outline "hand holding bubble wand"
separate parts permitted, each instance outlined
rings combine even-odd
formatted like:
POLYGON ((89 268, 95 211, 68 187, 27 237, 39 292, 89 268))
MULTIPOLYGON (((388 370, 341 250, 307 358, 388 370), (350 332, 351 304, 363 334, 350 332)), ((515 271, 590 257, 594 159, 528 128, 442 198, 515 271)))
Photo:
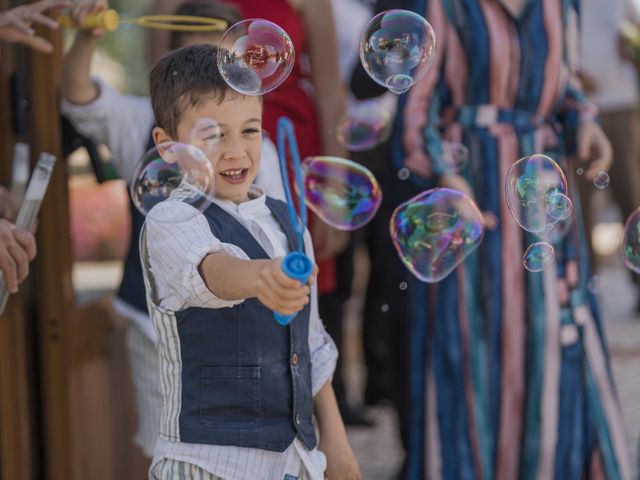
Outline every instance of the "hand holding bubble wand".
POLYGON ((98 29, 102 29, 109 32, 114 31, 122 24, 132 24, 148 28, 165 30, 191 32, 203 32, 218 31, 223 32, 227 29, 228 24, 225 20, 213 18, 195 16, 173 15, 149 15, 136 18, 129 18, 121 17, 117 11, 111 9, 103 11, 92 13, 85 16, 81 25, 77 25, 74 19, 68 14, 60 16, 57 20, 60 26, 66 28, 78 28, 86 30, 98 29))
MULTIPOLYGON (((300 157, 292 122, 286 117, 280 117, 277 124, 277 145, 283 186, 285 193, 290 218, 297 237, 297 251, 289 252, 282 262, 282 270, 288 276, 304 285, 308 280, 313 271, 313 264, 308 256, 304 252, 304 234, 307 222, 307 216, 304 193, 304 185, 300 157), (297 184, 299 209, 299 217, 296 212, 289 183, 286 161, 286 142, 287 140, 295 174, 295 180, 297 184)), ((288 325, 296 315, 284 315, 274 311, 274 317, 279 324, 288 325)))
MULTIPOLYGON (((56 161, 56 157, 48 153, 43 152, 40 157, 35 167, 25 195, 24 201, 22 203, 15 224, 18 228, 30 231, 34 228, 41 204, 48 187, 49 181, 56 161)), ((0 315, 4 312, 9 296, 9 292, 3 275, 0 271, 0 315)))

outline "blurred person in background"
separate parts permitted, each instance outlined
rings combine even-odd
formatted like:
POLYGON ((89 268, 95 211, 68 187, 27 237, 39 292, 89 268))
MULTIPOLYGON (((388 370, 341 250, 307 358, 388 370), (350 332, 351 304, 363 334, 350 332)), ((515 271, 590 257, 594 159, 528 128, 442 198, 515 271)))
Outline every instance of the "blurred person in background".
MULTIPOLYGON (((613 0, 606 2, 595 0, 582 0, 581 6, 582 32, 582 41, 580 73, 586 92, 599 110, 603 129, 612 144, 614 161, 610 171, 610 193, 619 208, 623 223, 634 210, 640 206, 640 121, 638 117, 638 76, 634 47, 622 33, 625 26, 637 29, 640 24, 640 10, 633 0, 613 0)), ((579 179, 578 183, 584 208, 583 216, 585 224, 586 239, 590 249, 592 264, 596 266, 596 259, 591 242, 591 233, 593 225, 593 214, 591 206, 592 195, 596 190, 592 182, 579 179)), ((640 279, 638 275, 631 273, 638 295, 636 310, 640 313, 640 279)))
MULTIPOLYGON (((442 155, 442 141, 461 142, 470 150, 470 163, 462 172, 481 211, 492 212, 499 221, 496 230, 486 230, 482 244, 453 273, 435 285, 412 281, 407 288, 412 314, 409 350, 411 361, 410 447, 407 462, 398 478, 545 478, 630 478, 630 466, 623 425, 608 364, 602 324, 595 297, 587 288, 590 270, 575 188, 576 155, 589 181, 611 164, 611 147, 596 120, 596 109, 587 101, 577 80, 578 2, 557 0, 440 0, 398 1, 380 0, 375 9, 408 8, 424 16, 433 25, 438 43, 435 61, 429 73, 400 98, 391 158, 395 169, 409 168, 408 189, 420 191, 435 187, 445 172, 442 155), (533 273, 523 267, 523 251, 540 238, 522 230, 509 213, 505 199, 505 178, 508 170, 519 158, 542 152, 557 160, 569 178, 569 190, 576 212, 567 223, 567 233, 555 242, 555 260, 542 272, 533 273)), ((362 87, 362 95, 371 96, 376 86, 362 87)))

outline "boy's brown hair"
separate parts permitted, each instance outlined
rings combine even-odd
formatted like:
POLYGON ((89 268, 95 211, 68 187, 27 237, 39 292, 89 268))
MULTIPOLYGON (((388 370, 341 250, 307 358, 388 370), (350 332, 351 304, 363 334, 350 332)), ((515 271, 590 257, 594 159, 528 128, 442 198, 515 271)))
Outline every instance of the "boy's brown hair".
MULTIPOLYGON (((226 21, 228 28, 242 20, 242 16, 240 11, 235 5, 229 4, 223 1, 211 0, 187 0, 180 5, 174 13, 176 15, 189 16, 193 16, 218 19, 226 21)), ((170 48, 173 50, 179 48, 184 45, 185 38, 194 34, 190 32, 172 31, 170 38, 170 48)), ((222 35, 225 31, 215 32, 222 35)))
POLYGON ((155 64, 150 74, 150 93, 152 106, 157 126, 162 128, 172 137, 176 139, 178 125, 182 116, 187 110, 197 107, 206 101, 213 100, 221 102, 229 95, 241 95, 229 87, 220 73, 216 62, 218 47, 207 44, 199 44, 186 47, 175 50, 166 55, 155 64))

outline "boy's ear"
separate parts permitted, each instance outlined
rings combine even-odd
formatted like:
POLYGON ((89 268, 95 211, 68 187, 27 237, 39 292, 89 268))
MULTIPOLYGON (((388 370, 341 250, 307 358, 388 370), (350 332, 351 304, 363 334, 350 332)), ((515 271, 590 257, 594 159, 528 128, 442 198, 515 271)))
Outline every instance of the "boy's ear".
POLYGON ((174 141, 166 132, 163 128, 159 127, 154 127, 152 134, 155 145, 157 146, 163 143, 168 142, 174 141))

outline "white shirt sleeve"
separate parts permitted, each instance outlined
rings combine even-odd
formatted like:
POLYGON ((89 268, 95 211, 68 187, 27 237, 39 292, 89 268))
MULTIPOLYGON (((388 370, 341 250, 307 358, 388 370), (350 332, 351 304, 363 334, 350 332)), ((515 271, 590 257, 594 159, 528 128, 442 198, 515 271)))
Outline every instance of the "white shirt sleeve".
POLYGON ((243 259, 249 259, 245 252, 237 246, 222 242, 213 235, 207 220, 202 213, 190 205, 183 202, 168 200, 154 206, 146 218, 147 246, 151 273, 156 288, 159 306, 169 310, 178 311, 190 307, 213 308, 226 308, 240 303, 244 300, 229 301, 218 298, 208 289, 198 270, 199 265, 208 254, 223 252, 228 255, 243 259))
MULTIPOLYGON (((315 396, 318 392, 327 382, 332 380, 338 356, 338 351, 333 340, 326 331, 319 315, 318 301, 317 282, 312 285, 311 302, 311 306, 309 324, 309 344, 311 363, 312 389, 312 395, 315 396)), ((307 229, 304 235, 305 249, 312 262, 316 263, 310 234, 307 229)))
POLYGON ((99 78, 93 78, 100 91, 98 98, 87 104, 74 104, 64 99, 61 102, 61 113, 66 116, 78 132, 98 143, 103 143, 108 147, 112 154, 114 164, 121 176, 128 182, 137 163, 145 152, 151 130, 155 123, 154 116, 149 98, 126 95, 121 95, 99 78))

